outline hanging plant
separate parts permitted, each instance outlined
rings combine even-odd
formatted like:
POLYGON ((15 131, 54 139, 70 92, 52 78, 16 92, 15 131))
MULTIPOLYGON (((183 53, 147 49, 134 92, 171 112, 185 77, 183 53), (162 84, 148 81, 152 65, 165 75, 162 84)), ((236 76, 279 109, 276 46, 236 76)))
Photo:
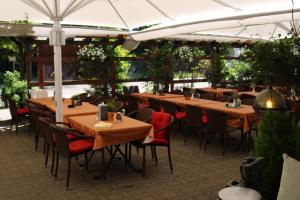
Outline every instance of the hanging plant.
POLYGON ((82 47, 76 52, 80 61, 99 61, 104 62, 104 61, 107 56, 106 56, 104 51, 102 47, 95 47, 95 45, 93 44, 87 44, 89 45, 85 45, 82 47))
POLYGON ((191 48, 188 46, 180 46, 182 47, 178 47, 174 52, 175 59, 177 57, 186 62, 191 63, 193 62, 194 58, 194 54, 192 48, 191 48))

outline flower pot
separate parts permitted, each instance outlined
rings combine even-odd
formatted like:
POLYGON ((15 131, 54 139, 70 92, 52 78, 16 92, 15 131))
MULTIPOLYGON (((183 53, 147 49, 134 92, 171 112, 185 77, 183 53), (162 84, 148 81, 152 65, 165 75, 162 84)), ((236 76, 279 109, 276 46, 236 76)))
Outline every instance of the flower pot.
POLYGON ((108 121, 114 121, 114 114, 116 113, 112 112, 108 112, 108 121))

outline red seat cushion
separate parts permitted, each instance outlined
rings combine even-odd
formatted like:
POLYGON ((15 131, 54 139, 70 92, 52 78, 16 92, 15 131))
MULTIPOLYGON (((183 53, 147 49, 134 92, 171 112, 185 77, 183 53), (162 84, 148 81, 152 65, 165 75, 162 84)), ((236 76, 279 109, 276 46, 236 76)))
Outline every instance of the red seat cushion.
POLYGON ((208 118, 206 114, 202 114, 202 125, 206 125, 208 122, 208 118))
POLYGON ((186 118, 186 112, 176 112, 176 119, 180 120, 186 118))
POLYGON ((20 115, 24 115, 29 114, 29 109, 27 108, 21 108, 17 109, 17 114, 20 115))
MULTIPOLYGON (((154 130, 160 129, 166 127, 169 123, 171 119, 171 116, 168 114, 161 112, 152 112, 152 118, 151 123, 153 126, 154 130)), ((162 140, 167 140, 167 131, 166 129, 158 132, 156 132, 154 134, 154 142, 155 140, 155 139, 162 140)))
POLYGON ((93 149, 94 141, 88 140, 81 139, 77 140, 73 142, 69 143, 69 150, 72 155, 79 154, 84 152, 89 151, 93 149))

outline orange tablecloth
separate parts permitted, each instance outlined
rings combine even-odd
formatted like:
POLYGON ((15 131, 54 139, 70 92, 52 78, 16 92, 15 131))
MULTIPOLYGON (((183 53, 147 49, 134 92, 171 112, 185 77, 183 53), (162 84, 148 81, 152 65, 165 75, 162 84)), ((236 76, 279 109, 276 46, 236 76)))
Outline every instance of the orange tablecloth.
MULTIPOLYGON (((51 105, 51 104, 54 105, 54 103, 53 98, 32 98, 28 99, 28 102, 40 105, 42 106, 51 105)), ((69 104, 71 103, 71 99, 63 99, 63 104, 69 104)))
POLYGON ((257 120, 257 117, 254 110, 252 106, 244 105, 239 106, 241 107, 234 108, 226 107, 226 102, 217 102, 209 104, 196 105, 198 106, 205 110, 215 110, 227 113, 235 117, 237 117, 243 119, 244 124, 243 125, 243 129, 244 133, 248 132, 250 129, 250 125, 253 121, 257 120))
POLYGON ((187 105, 195 105, 193 106, 204 104, 209 104, 217 102, 215 101, 203 99, 194 99, 186 100, 185 97, 177 97, 175 98, 171 98, 163 99, 163 101, 167 101, 175 104, 180 107, 184 108, 187 105))
POLYGON ((239 95, 245 94, 250 95, 255 97, 260 93, 256 92, 249 91, 247 92, 239 92, 239 95))
POLYGON ((224 94, 224 92, 230 92, 228 93, 237 92, 239 91, 235 89, 225 88, 216 88, 216 89, 208 87, 209 88, 195 88, 195 90, 201 90, 206 92, 211 93, 217 96, 223 96, 224 94))
POLYGON ((144 101, 148 101, 148 98, 154 98, 160 100, 168 98, 171 98, 182 97, 182 95, 174 94, 165 93, 163 96, 157 94, 149 93, 131 93, 132 96, 139 98, 139 99, 144 101))
MULTIPOLYGON (((73 108, 68 108, 68 104, 63 104, 62 106, 63 110, 63 114, 64 122, 68 122, 68 117, 76 116, 87 115, 92 115, 97 113, 97 107, 93 105, 83 101, 82 106, 77 106, 73 108)), ((56 105, 52 104, 49 104, 45 106, 53 112, 56 112, 56 105)))
POLYGON ((143 140, 147 137, 153 140, 154 134, 153 128, 151 124, 146 123, 127 117, 123 117, 122 122, 116 122, 108 121, 112 123, 112 127, 108 128, 93 127, 98 122, 95 115, 87 115, 85 116, 69 117, 69 121, 72 127, 88 135, 95 137, 95 141, 93 149, 96 150, 110 145, 123 143, 131 141, 139 140, 143 140))

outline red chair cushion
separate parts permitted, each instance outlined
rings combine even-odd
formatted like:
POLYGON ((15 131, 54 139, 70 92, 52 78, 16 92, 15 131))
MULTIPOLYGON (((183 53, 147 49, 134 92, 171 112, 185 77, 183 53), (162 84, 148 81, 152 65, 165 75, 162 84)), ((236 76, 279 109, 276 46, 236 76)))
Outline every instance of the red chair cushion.
POLYGON ((176 112, 176 119, 179 120, 186 118, 186 112, 176 112))
POLYGON ((202 114, 202 125, 206 125, 208 122, 208 118, 206 114, 202 114))
POLYGON ((27 108, 20 108, 18 109, 17 110, 17 115, 24 115, 29 114, 29 109, 27 108))
POLYGON ((169 141, 165 139, 159 138, 154 138, 154 139, 151 143, 151 144, 158 145, 168 145, 169 143, 169 141))
MULTIPOLYGON (((152 112, 152 118, 151 123, 153 126, 154 130, 155 130, 166 127, 169 123, 171 119, 171 116, 168 114, 161 112, 152 112)), ((156 139, 162 139, 167 140, 167 131, 166 129, 158 132, 156 132, 154 134, 154 142, 155 140, 156 139)))
POLYGON ((69 143, 69 150, 72 155, 80 154, 81 153, 92 150, 93 149, 94 141, 88 140, 81 139, 77 140, 73 142, 69 143))

